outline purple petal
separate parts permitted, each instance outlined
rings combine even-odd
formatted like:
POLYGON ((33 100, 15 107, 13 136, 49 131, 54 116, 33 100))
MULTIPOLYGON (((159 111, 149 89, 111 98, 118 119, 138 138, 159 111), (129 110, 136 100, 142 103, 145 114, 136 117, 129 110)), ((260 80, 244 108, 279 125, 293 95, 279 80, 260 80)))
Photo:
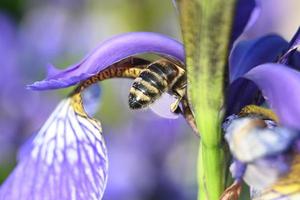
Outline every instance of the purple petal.
POLYGON ((232 175, 233 178, 239 181, 241 181, 244 175, 246 168, 246 164, 236 159, 235 158, 233 162, 230 166, 230 171, 232 175))
POLYGON ((297 31, 293 37, 290 43, 289 48, 295 47, 300 45, 300 26, 297 31))
MULTIPOLYGON (((295 50, 295 51, 292 52, 290 56, 289 54, 288 62, 285 64, 291 66, 293 69, 300 70, 300 52, 295 50)), ((283 62, 282 64, 284 64, 283 62)))
POLYGON ((35 83, 28 87, 35 90, 42 90, 64 88, 75 84, 95 74, 113 64, 123 59, 133 55, 148 53, 152 53, 169 56, 184 63, 185 58, 183 45, 177 41, 164 35, 156 33, 137 32, 135 33, 129 33, 120 35, 106 41, 99 46, 90 54, 80 62, 64 70, 60 70, 58 71, 52 67, 47 70, 50 72, 46 79, 35 83))
POLYGON ((299 1, 295 0, 256 0, 257 6, 260 10, 259 15, 251 27, 247 31, 243 33, 244 38, 253 38, 272 33, 276 33, 282 36, 287 39, 291 38, 299 25, 299 21, 293 19, 299 19, 299 12, 297 8, 299 8, 299 1))
POLYGON ((293 69, 289 68, 285 65, 268 63, 258 66, 247 73, 244 77, 254 82, 259 88, 262 92, 264 97, 275 112, 278 116, 282 125, 286 126, 291 128, 300 129, 300 125, 299 121, 300 117, 300 94, 300 73, 293 69))
POLYGON ((75 199, 101 199, 107 182, 107 171, 108 165, 106 147, 102 136, 100 123, 84 114, 78 104, 70 98, 64 100, 60 103, 44 125, 33 139, 31 144, 27 144, 20 156, 18 164, 12 173, 0 188, 0 199, 14 200, 19 199, 42 199, 46 200, 58 199, 62 200, 75 199))
POLYGON ((299 51, 296 50, 299 49, 300 43, 300 27, 290 42, 289 45, 287 52, 280 58, 279 63, 292 66, 294 68, 298 70, 300 69, 300 55, 299 51))
POLYGON ((253 0, 239 0, 237 1, 236 10, 234 16, 233 29, 231 37, 231 41, 234 42, 243 31, 251 15, 251 13, 255 7, 255 1, 253 0))
POLYGON ((253 102, 258 92, 257 87, 249 81, 243 79, 237 80, 238 78, 242 76, 250 70, 260 64, 268 62, 274 62, 278 56, 288 45, 286 41, 280 37, 275 35, 269 35, 253 40, 243 41, 237 44, 232 51, 230 56, 229 63, 230 82, 232 83, 227 93, 227 116, 240 111, 242 107, 248 104, 255 103, 253 102))
POLYGON ((242 76, 251 69, 256 66, 268 62, 272 62, 276 61, 277 56, 286 48, 287 48, 288 44, 284 39, 279 36, 275 35, 269 35, 267 36, 261 37, 257 39, 251 40, 247 40, 239 42, 233 49, 230 55, 229 61, 230 81, 231 83, 238 78, 242 76))

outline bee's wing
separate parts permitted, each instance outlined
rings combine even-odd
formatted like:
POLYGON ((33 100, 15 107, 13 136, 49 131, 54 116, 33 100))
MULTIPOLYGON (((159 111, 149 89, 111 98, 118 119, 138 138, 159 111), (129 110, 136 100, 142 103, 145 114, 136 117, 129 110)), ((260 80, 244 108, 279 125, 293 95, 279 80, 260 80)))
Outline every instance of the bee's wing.
POLYGON ((186 69, 185 63, 181 62, 181 61, 169 56, 165 55, 161 55, 162 58, 164 58, 169 61, 176 65, 182 67, 180 68, 186 69))
POLYGON ((18 164, 12 173, 0 188, 0 199, 58 199, 62 200, 75 199, 101 199, 106 185, 108 165, 107 153, 100 123, 94 119, 89 117, 83 109, 81 95, 77 94, 66 99, 62 100, 55 110, 37 134, 31 141, 29 145, 27 144, 20 155, 18 164))
POLYGON ((292 163, 291 170, 288 174, 278 180, 275 184, 268 188, 262 191, 258 192, 254 194, 252 200, 299 200, 300 198, 300 155, 296 155, 292 163))
POLYGON ((179 115, 172 112, 171 111, 171 104, 175 102, 176 101, 175 97, 172 96, 166 93, 164 93, 164 94, 152 104, 151 103, 150 108, 153 112, 161 117, 166 118, 172 119, 176 119, 180 116, 179 115))

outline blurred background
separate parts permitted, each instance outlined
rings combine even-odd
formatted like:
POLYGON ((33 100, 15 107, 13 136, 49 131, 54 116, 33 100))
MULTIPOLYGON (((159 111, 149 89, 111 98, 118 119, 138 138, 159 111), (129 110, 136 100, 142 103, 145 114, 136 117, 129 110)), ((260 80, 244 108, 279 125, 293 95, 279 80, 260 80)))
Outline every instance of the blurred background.
MULTIPOLYGON (((30 135, 38 130, 61 99, 69 93, 70 89, 56 91, 42 92, 29 91, 25 89, 26 85, 45 77, 45 66, 50 63, 63 68, 78 61, 101 42, 119 33, 135 31, 149 31, 163 33, 180 40, 180 31, 176 13, 171 1, 147 0, 115 0, 111 1, 97 0, 0 0, 0 81, 1 85, 0 96, 0 182, 4 180, 12 169, 16 162, 16 156, 18 149, 30 135)), ((127 80, 109 80, 101 83, 101 98, 96 117, 101 121, 108 149, 110 163, 108 183, 104 198, 106 200, 116 199, 121 200, 153 200, 168 199, 177 200, 196 199, 197 188, 196 183, 196 164, 198 139, 192 132, 181 117, 174 119, 161 118, 150 110, 136 112, 129 110, 127 100, 131 81, 127 80)))

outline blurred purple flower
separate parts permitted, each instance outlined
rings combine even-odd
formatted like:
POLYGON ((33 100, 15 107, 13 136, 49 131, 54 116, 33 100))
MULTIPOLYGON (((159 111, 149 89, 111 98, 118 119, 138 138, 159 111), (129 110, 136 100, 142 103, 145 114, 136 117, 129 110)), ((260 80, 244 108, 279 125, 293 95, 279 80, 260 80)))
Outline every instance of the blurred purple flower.
MULTIPOLYGON (((300 32, 299 30, 290 44, 279 36, 273 35, 264 36, 260 38, 251 40, 242 41, 235 46, 232 51, 229 59, 230 81, 230 87, 229 87, 227 111, 229 115, 234 113, 238 113, 245 105, 263 103, 260 101, 254 98, 260 90, 266 98, 270 104, 274 99, 265 94, 267 88, 271 88, 267 84, 267 80, 271 79, 271 82, 279 82, 275 78, 269 75, 269 78, 264 80, 264 84, 258 82, 258 78, 263 74, 259 69, 270 68, 270 73, 276 73, 273 71, 283 68, 283 71, 288 71, 292 68, 295 73, 300 67, 299 53, 295 50, 290 52, 287 49, 293 49, 299 42, 298 36, 299 37, 300 32), (289 52, 287 62, 282 64, 276 64, 277 59, 286 51, 289 52), (282 65, 285 64, 287 68, 282 65), (281 66, 279 68, 275 66, 281 66)), ((293 90, 295 90, 294 87, 287 87, 293 90)), ((272 93, 275 93, 275 87, 273 89, 272 93)), ((264 71, 264 75, 269 74, 264 71)), ((270 106, 274 106, 272 103, 270 106)), ((275 107, 273 108, 277 109, 279 108, 275 107)))
MULTIPOLYGON (((182 174, 176 175, 181 178, 179 184, 170 177, 170 168, 174 168, 174 164, 180 168, 191 166, 192 159, 189 159, 184 155, 188 152, 185 148, 175 152, 175 150, 181 143, 185 141, 186 135, 182 134, 182 125, 183 121, 163 119, 150 112, 144 112, 135 117, 127 123, 125 127, 115 128, 109 132, 116 132, 116 134, 111 134, 104 136, 108 144, 110 165, 110 176, 105 194, 103 199, 122 199, 126 200, 151 199, 187 199, 187 195, 191 196, 191 192, 184 189, 184 178, 189 178, 182 174), (166 159, 174 152, 176 159, 172 160, 166 159), (180 162, 181 157, 185 162, 180 162), (155 123, 156 129, 152 128, 155 123), (146 120, 142 117, 148 117, 146 120)), ((193 197, 197 196, 194 192, 193 197)), ((193 176, 192 172, 189 176, 193 176)))
MULTIPOLYGON (((13 20, 8 16, 3 13, 0 13, 0 27, 1 31, 0 38, 0 63, 2 72, 0 75, 0 82, 2 86, 0 93, 0 108, 1 112, 0 117, 0 129, 1 135, 0 140, 1 142, 0 161, 3 166, 7 162, 11 162, 14 157, 15 151, 32 130, 36 129, 45 118, 49 111, 56 97, 51 97, 26 90, 24 86, 25 83, 32 80, 33 78, 28 71, 23 71, 26 64, 25 65, 22 61, 22 48, 23 50, 22 42, 19 36, 19 31, 13 20), (28 102, 32 102, 29 107, 28 102)), ((32 65, 33 56, 31 54, 31 62, 27 64, 32 65)))
POLYGON ((300 5, 300 1, 296 0, 256 0, 256 5, 257 5, 255 10, 252 14, 251 19, 248 24, 245 30, 240 39, 252 39, 263 36, 269 34, 275 33, 281 36, 288 41, 294 34, 296 28, 297 29, 299 25, 299 21, 290 19, 299 19, 299 13, 297 9, 300 5))
MULTIPOLYGON (((229 88, 227 92, 227 116, 232 114, 237 113, 245 106, 251 104, 257 104, 262 103, 255 98, 260 89, 251 81, 242 77, 251 70, 262 64, 271 62, 275 63, 279 56, 288 48, 289 48, 289 44, 284 39, 277 35, 268 35, 255 39, 242 41, 235 45, 231 52, 229 59, 229 70, 230 72, 229 77, 230 83, 229 88)), ((293 52, 293 53, 289 55, 289 63, 290 67, 295 68, 300 68, 299 56, 297 52, 293 52)))
POLYGON ((226 138, 237 162, 233 164, 233 175, 239 180, 243 177, 249 185, 257 189, 261 189, 273 183, 280 177, 286 174, 289 170, 291 162, 291 152, 298 140, 300 127, 299 125, 300 109, 297 102, 300 101, 298 93, 300 89, 300 72, 298 71, 300 66, 298 49, 300 42, 300 28, 292 40, 289 44, 279 36, 271 35, 248 41, 242 41, 235 46, 231 53, 230 60, 230 78, 231 84, 229 90, 228 99, 227 116, 238 112, 245 106, 251 104, 261 105, 265 102, 275 112, 278 117, 279 123, 274 125, 269 125, 265 128, 254 128, 241 138, 239 143, 235 143, 240 132, 232 130, 243 126, 243 123, 247 124, 247 120, 254 120, 250 118, 233 119, 230 124, 226 129, 226 138), (260 99, 254 98, 261 93, 263 97, 260 99), (245 164, 247 167, 245 171, 245 164), (242 171, 246 173, 239 173, 242 171))

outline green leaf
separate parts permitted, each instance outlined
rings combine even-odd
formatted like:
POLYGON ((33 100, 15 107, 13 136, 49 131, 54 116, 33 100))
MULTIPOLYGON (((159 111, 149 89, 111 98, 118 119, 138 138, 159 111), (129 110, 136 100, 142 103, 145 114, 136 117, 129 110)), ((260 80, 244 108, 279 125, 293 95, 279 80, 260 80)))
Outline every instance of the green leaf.
POLYGON ((224 99, 224 87, 225 67, 227 63, 228 49, 230 38, 231 27, 235 4, 235 0, 178 0, 177 3, 180 13, 180 18, 183 37, 186 53, 186 59, 188 83, 188 95, 195 113, 196 122, 201 136, 198 167, 199 187, 199 199, 218 200, 224 188, 224 172, 225 164, 223 151, 221 147, 222 136, 220 126, 223 117, 220 111, 223 105, 224 99))

